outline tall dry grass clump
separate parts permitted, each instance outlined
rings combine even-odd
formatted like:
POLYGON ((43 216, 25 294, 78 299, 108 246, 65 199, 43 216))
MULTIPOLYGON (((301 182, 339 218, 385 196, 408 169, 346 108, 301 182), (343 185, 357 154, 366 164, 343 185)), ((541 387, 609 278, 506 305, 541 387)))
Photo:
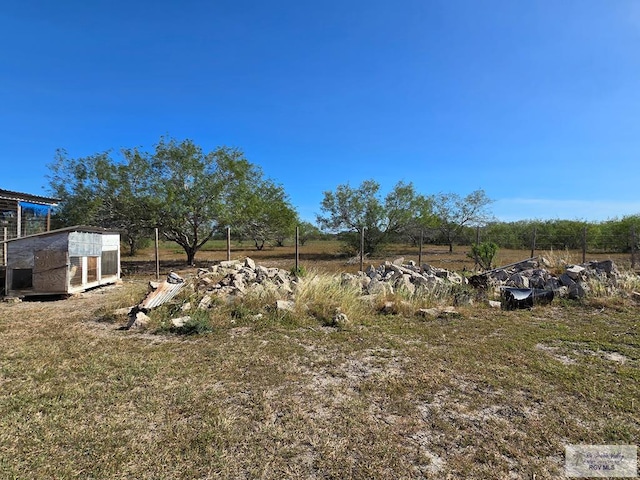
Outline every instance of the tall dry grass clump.
POLYGON ((349 322, 363 322, 374 313, 370 302, 363 301, 362 290, 359 285, 348 282, 342 282, 339 275, 322 274, 314 271, 309 273, 301 282, 297 288, 295 298, 296 310, 299 314, 309 316, 319 321, 324 325, 332 326, 347 318, 349 322))

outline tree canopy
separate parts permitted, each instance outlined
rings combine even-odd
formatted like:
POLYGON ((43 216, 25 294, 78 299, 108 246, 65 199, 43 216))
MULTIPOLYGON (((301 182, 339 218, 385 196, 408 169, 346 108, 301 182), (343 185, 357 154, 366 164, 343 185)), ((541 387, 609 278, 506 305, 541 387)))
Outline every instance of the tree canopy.
POLYGON ((366 180, 357 188, 353 188, 348 184, 339 185, 335 192, 325 191, 321 207, 324 215, 317 215, 317 222, 324 230, 347 233, 347 241, 355 252, 359 249, 358 233, 365 229, 364 242, 365 253, 372 253, 394 236, 404 233, 410 228, 431 217, 431 203, 427 198, 417 193, 411 183, 398 182, 384 198, 380 194, 380 184, 374 180, 366 180))
POLYGON ((479 189, 470 193, 464 197, 454 193, 441 193, 435 196, 433 204, 434 212, 438 220, 439 227, 446 239, 449 246, 449 251, 453 252, 453 244, 457 237, 462 231, 464 227, 472 225, 477 226, 488 222, 491 218, 488 207, 492 202, 483 190, 479 189))
POLYGON ((219 228, 229 226, 252 237, 258 247, 281 231, 293 231, 297 216, 282 187, 263 177, 261 169, 249 162, 239 149, 222 146, 207 154, 191 140, 178 141, 161 137, 151 154, 137 148, 122 150, 121 160, 115 161, 109 152, 76 159, 68 158, 66 152, 60 150, 50 168, 50 188, 62 202, 55 213, 56 222, 61 226, 85 223, 121 230, 128 239, 132 255, 143 237, 154 227, 159 228, 165 238, 180 245, 186 253, 188 264, 193 264, 197 253, 219 228))

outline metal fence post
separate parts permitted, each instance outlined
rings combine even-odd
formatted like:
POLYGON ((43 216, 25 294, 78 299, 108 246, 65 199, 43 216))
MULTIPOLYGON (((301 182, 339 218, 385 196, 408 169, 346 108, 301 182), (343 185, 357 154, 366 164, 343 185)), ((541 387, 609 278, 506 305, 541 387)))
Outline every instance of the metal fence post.
POLYGON ((536 241, 537 227, 534 227, 532 238, 531 251, 530 258, 533 258, 535 253, 536 245, 536 241))
POLYGON ((299 247, 298 249, 299 241, 299 226, 296 226, 295 235, 295 269, 296 275, 299 274, 299 247))
POLYGON ((635 227, 633 224, 631 227, 631 268, 635 270, 636 258, 636 240, 637 242, 636 236, 635 227))
POLYGON ((160 276, 160 272, 159 251, 159 237, 158 228, 155 228, 155 256, 156 276, 156 280, 159 280, 160 276))
POLYGON ((366 227, 362 227, 361 234, 361 238, 360 259, 360 271, 364 271, 364 238, 366 227))

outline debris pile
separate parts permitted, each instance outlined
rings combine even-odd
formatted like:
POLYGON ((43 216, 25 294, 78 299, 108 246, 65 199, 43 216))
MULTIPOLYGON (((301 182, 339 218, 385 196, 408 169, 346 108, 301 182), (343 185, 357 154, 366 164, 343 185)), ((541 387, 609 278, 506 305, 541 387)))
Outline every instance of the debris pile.
POLYGON ((387 261, 377 267, 371 265, 362 272, 355 274, 342 273, 342 284, 361 285, 364 294, 374 295, 379 294, 392 294, 397 291, 406 291, 413 294, 420 289, 431 290, 436 286, 445 283, 462 284, 466 283, 466 279, 457 273, 425 264, 419 266, 413 261, 404 264, 404 258, 399 258, 391 262, 387 261))
POLYGON ((471 277, 469 281, 474 286, 483 288, 490 287, 509 287, 517 289, 523 289, 553 291, 556 296, 576 299, 584 297, 589 289, 589 281, 595 280, 609 287, 616 287, 619 271, 612 260, 598 261, 592 261, 581 264, 571 265, 566 265, 563 272, 559 274, 551 272, 545 259, 541 257, 535 257, 471 277))
MULTIPOLYGON (((359 288, 364 296, 386 295, 401 292, 418 295, 432 291, 440 286, 464 285, 468 283, 477 289, 488 291, 492 289, 500 296, 501 302, 490 302, 490 306, 508 309, 529 308, 536 304, 549 303, 556 297, 583 298, 595 280, 606 288, 615 288, 620 274, 616 266, 611 260, 587 262, 579 265, 567 265, 561 270, 551 269, 543 257, 534 257, 467 278, 457 273, 425 264, 418 266, 413 260, 405 263, 403 258, 385 262, 377 267, 371 265, 356 274, 342 273, 341 284, 359 288)), ((137 305, 128 309, 129 322, 125 328, 143 328, 148 320, 148 311, 165 303, 173 298, 186 286, 197 293, 197 304, 185 303, 180 310, 185 313, 192 309, 208 309, 214 302, 214 297, 240 297, 249 293, 276 292, 281 299, 276 302, 277 310, 292 310, 294 306, 293 297, 299 282, 297 275, 285 270, 257 265, 250 257, 243 260, 220 261, 205 269, 199 269, 195 276, 186 281, 172 271, 166 281, 158 283, 150 282, 151 292, 137 305)), ((187 315, 172 320, 172 324, 177 327, 184 325, 191 318, 187 315)), ((463 299, 456 297, 453 303, 457 305, 473 302, 473 298, 463 299)), ((420 314, 427 316, 434 316, 435 309, 428 309, 420 314)), ((456 293, 474 296, 465 288, 456 293)), ((336 318, 335 323, 346 322, 346 318, 336 318)), ((437 311, 438 316, 452 313, 437 311)), ((396 306, 392 304, 385 310, 391 310, 396 306)))
POLYGON ((269 268, 256 264, 252 259, 247 257, 244 261, 235 260, 218 262, 207 269, 199 269, 196 280, 196 289, 209 295, 231 296, 241 296, 249 292, 260 292, 274 290, 286 294, 292 294, 298 283, 297 277, 290 272, 277 268, 269 268), (222 275, 222 280, 214 281, 222 275))
POLYGON ((137 329, 141 329, 145 328, 149 321, 147 314, 150 310, 159 306, 167 302, 176 296, 186 285, 184 279, 174 272, 170 272, 165 282, 149 282, 150 291, 139 304, 128 309, 128 323, 122 328, 127 330, 132 328, 137 329))

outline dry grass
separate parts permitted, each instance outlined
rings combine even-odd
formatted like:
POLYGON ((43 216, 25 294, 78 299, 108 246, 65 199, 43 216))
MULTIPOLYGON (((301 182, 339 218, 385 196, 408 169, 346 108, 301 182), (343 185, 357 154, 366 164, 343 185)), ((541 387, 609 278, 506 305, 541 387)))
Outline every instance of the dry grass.
MULTIPOLYGON (((361 301, 357 290, 340 287, 338 278, 320 274, 345 260, 328 257, 324 266, 311 270, 298 294, 295 312, 283 313, 266 308, 276 297, 248 298, 241 302, 219 302, 210 312, 212 331, 204 335, 186 336, 117 330, 124 319, 112 316, 113 309, 137 303, 144 293, 150 272, 142 272, 121 286, 97 290, 65 300, 0 305, 0 478, 191 479, 229 478, 380 479, 398 478, 563 479, 565 444, 634 444, 640 436, 640 342, 636 304, 624 297, 598 297, 581 303, 559 302, 525 311, 500 311, 477 304, 458 308, 458 315, 427 319, 413 315, 416 308, 438 304, 452 298, 449 291, 425 299, 399 295, 370 302, 361 301), (392 300, 399 306, 392 314, 379 312, 380 302, 392 300), (350 322, 334 326, 331 320, 337 309, 347 314, 350 322)), ((251 255, 265 265, 287 267, 288 259, 268 260, 273 251, 251 255)))
MULTIPOLYGON (((342 244, 337 241, 311 241, 299 248, 299 260, 301 265, 318 273, 355 272, 359 270, 359 262, 348 263, 349 257, 342 254, 342 244)), ((268 246, 262 251, 256 251, 249 243, 240 245, 233 243, 231 254, 232 260, 250 257, 263 264, 289 270, 295 266, 295 250, 293 246, 276 247, 268 246)), ((453 253, 449 253, 447 246, 425 245, 423 249, 422 261, 437 267, 456 271, 473 270, 475 262, 466 255, 470 249, 466 246, 456 246, 453 253)), ((141 251, 136 257, 122 257, 124 269, 128 272, 148 275, 155 273, 155 254, 152 247, 141 251)), ((417 262, 419 258, 418 248, 407 245, 390 245, 374 257, 365 259, 365 266, 369 264, 378 265, 386 260, 393 260, 399 257, 417 262)), ((171 268, 178 271, 186 269, 184 252, 176 244, 163 243, 160 250, 161 272, 165 275, 171 268)), ((206 266, 215 260, 226 260, 226 243, 218 240, 209 243, 196 256, 197 266, 206 266)), ((558 265, 565 263, 582 263, 582 255, 580 251, 555 250, 557 251, 536 251, 534 255, 541 255, 558 265)), ((505 265, 528 258, 531 252, 527 250, 517 250, 499 249, 494 263, 498 266, 505 265)), ((586 260, 614 260, 619 267, 627 269, 630 267, 630 255, 615 253, 589 253, 586 260)))
MULTIPOLYGON (((143 291, 143 282, 92 292, 63 301, 0 304, 0 446, 0 478, 190 479, 195 478, 479 478, 562 478, 564 444, 635 443, 640 436, 640 343, 636 308, 622 301, 613 307, 561 304, 525 311, 503 312, 477 306, 459 308, 460 316, 424 320, 409 314, 383 315, 359 307, 347 312, 352 322, 339 328, 327 327, 323 316, 340 305, 354 305, 351 293, 338 290, 325 278, 311 282, 301 296, 316 312, 299 311, 293 317, 266 312, 260 321, 250 314, 233 316, 221 305, 213 333, 192 337, 120 331, 103 313, 128 303, 143 291)), ((260 310, 258 301, 250 309, 260 310)))

